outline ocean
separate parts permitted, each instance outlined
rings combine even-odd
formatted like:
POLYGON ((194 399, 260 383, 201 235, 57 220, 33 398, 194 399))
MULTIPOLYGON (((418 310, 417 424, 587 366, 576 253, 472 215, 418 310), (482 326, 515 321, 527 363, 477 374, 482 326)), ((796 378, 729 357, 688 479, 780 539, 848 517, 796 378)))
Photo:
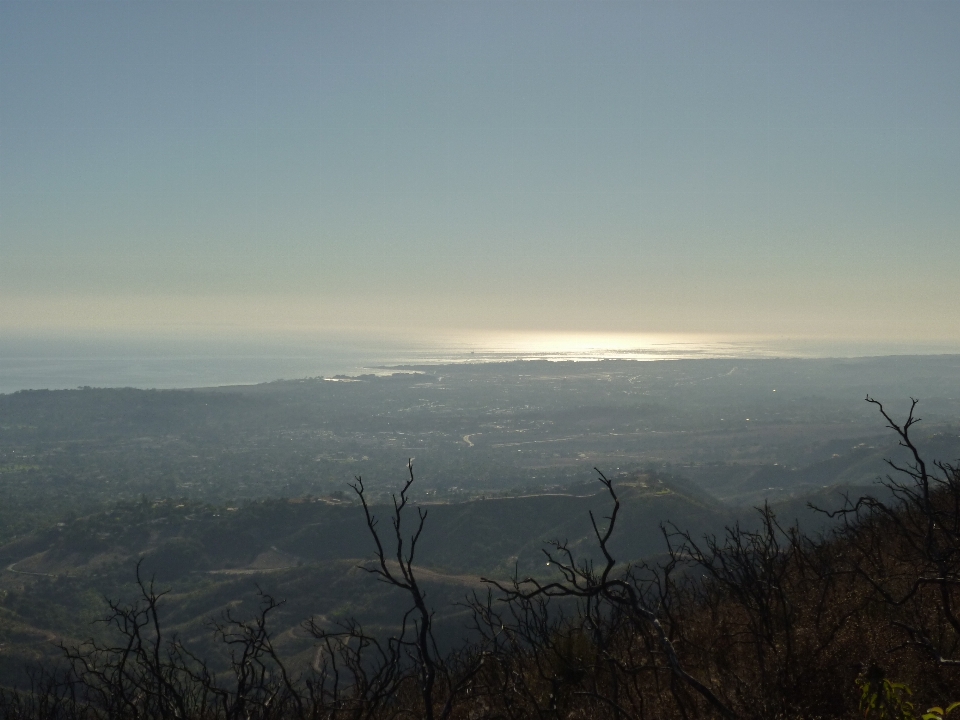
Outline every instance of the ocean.
POLYGON ((221 338, 179 337, 0 337, 0 394, 27 389, 65 389, 81 387, 191 388, 261 383, 275 380, 338 375, 387 374, 404 367, 517 360, 588 361, 619 359, 640 361, 706 358, 840 357, 960 353, 960 342, 923 343, 718 336, 621 333, 461 332, 408 338, 392 334, 331 333, 310 335, 221 338))

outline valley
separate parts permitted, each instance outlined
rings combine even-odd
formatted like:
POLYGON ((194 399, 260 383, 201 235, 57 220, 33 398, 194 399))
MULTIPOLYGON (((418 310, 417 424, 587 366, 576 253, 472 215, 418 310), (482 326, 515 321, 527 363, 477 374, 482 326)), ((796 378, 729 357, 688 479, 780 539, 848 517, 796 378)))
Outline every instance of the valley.
POLYGON ((428 514, 415 565, 437 617, 436 635, 445 648, 465 639, 463 600, 472 592, 486 593, 481 577, 552 576, 542 551, 545 541, 564 540, 579 559, 599 561, 589 513, 604 519, 611 503, 597 481, 597 468, 613 481, 624 506, 611 549, 621 563, 657 558, 665 551, 664 527, 717 535, 734 522, 750 528, 758 521, 754 505, 770 502, 786 526, 797 521, 806 531, 826 530, 830 521, 807 506, 837 507, 843 493, 875 492, 875 480, 886 472, 885 458, 901 458, 896 442, 864 395, 882 396, 895 409, 912 394, 923 398, 918 440, 929 457, 960 458, 960 357, 561 363, 528 362, 392 368, 388 375, 290 380, 258 385, 179 391, 83 388, 71 391, 24 391, 0 399, 0 683, 22 683, 30 663, 56 660, 59 642, 70 644, 101 635, 105 601, 136 597, 136 569, 166 592, 162 604, 169 628, 221 665, 210 622, 228 613, 252 615, 262 592, 285 602, 271 618, 278 648, 305 666, 315 649, 302 623, 311 618, 330 627, 353 617, 378 634, 394 633, 404 598, 363 571, 375 550, 351 485, 360 476, 381 528, 389 528, 392 494, 398 491, 412 457, 416 477, 410 499, 428 514))

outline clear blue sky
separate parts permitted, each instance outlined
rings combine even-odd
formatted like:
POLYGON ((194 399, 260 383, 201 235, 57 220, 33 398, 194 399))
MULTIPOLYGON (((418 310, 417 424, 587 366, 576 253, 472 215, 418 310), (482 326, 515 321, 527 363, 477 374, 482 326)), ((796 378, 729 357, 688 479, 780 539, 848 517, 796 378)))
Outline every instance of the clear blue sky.
POLYGON ((960 339, 960 3, 952 2, 182 2, 4 2, 0 3, 0 332, 131 331, 253 332, 343 327, 550 329, 960 339))

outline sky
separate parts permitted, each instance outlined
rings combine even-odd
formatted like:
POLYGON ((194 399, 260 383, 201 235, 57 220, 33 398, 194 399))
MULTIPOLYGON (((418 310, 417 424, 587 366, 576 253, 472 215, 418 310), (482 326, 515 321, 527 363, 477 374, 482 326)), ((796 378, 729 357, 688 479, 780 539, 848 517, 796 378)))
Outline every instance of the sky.
POLYGON ((960 2, 610 2, 516 1, 404 2, 21 2, 0 2, 0 334, 114 333, 218 335, 393 330, 414 335, 442 329, 573 332, 698 333, 792 337, 860 337, 899 341, 960 341, 960 2))

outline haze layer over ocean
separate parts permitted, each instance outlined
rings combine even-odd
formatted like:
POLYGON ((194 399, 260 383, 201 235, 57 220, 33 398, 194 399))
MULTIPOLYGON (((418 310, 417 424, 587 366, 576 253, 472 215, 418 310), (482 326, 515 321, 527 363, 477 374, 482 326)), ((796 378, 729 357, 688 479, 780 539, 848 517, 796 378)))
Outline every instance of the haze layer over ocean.
POLYGON ((960 343, 920 343, 861 340, 612 333, 454 332, 415 340, 388 333, 332 333, 278 337, 216 338, 178 337, 0 337, 0 394, 26 389, 57 389, 85 387, 187 388, 259 383, 282 379, 393 372, 402 367, 470 362, 490 362, 532 359, 590 361, 605 359, 662 360, 703 358, 842 357, 960 353, 960 343))

